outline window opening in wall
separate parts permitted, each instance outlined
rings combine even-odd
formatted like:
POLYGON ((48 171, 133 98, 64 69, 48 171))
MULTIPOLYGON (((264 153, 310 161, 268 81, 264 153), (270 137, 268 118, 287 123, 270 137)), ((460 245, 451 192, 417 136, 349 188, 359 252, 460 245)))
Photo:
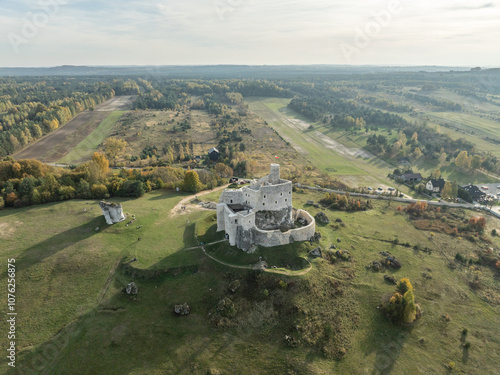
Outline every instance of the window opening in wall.
POLYGON ((233 200, 231 198, 230 203, 233 203, 233 200))
POLYGON ((235 223, 236 225, 238 223, 236 218, 235 223))
POLYGON ((280 193, 280 196, 283 196, 283 193, 280 193))
POLYGON ((265 206, 265 203, 262 203, 263 206, 265 206))
POLYGON ((264 195, 264 198, 266 198, 266 195, 264 195))
POLYGON ((276 206, 278 203, 278 201, 275 201, 276 206))
POLYGON ((287 199, 285 197, 285 202, 287 202, 287 199))

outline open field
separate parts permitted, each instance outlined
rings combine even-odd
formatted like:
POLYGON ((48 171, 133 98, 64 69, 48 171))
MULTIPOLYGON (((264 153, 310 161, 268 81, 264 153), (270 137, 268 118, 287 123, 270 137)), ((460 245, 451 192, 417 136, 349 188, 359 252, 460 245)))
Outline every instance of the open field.
MULTIPOLYGON (((86 111, 79 114, 68 123, 20 151, 13 155, 17 159, 36 159, 45 162, 55 162, 61 159, 71 151, 77 148, 77 153, 70 157, 64 159, 73 162, 87 155, 80 156, 83 151, 87 151, 88 146, 92 148, 95 141, 89 140, 102 140, 104 134, 102 134, 103 130, 109 131, 109 122, 102 123, 111 113, 111 111, 120 109, 124 111, 130 109, 133 96, 119 96, 111 99, 100 105, 93 111, 86 111), (86 140, 79 150, 78 148, 81 142, 86 140), (94 137, 94 131, 98 132, 94 137)), ((121 115, 124 112, 117 112, 121 115)))
POLYGON ((105 112, 107 115, 100 123, 96 129, 74 147, 65 155, 61 159, 57 160, 58 163, 75 164, 89 160, 94 152, 98 150, 99 146, 103 143, 112 129, 125 112, 123 111, 114 111, 112 112, 105 112))
MULTIPOLYGON (((115 161, 119 165, 138 167, 145 166, 158 161, 166 161, 166 156, 163 150, 166 145, 173 146, 174 142, 178 144, 185 142, 193 145, 193 156, 205 157, 209 149, 218 145, 219 140, 212 124, 218 119, 204 110, 185 109, 181 111, 168 110, 164 111, 146 110, 137 110, 124 115, 115 125, 109 136, 125 140, 128 145, 126 151, 115 161), (158 152, 154 159, 140 159, 140 153, 148 146, 157 148, 158 152), (174 126, 187 121, 191 124, 191 128, 184 131, 173 131, 174 126), (138 157, 137 161, 131 161, 131 157, 138 157)), ((237 131, 243 126, 251 130, 251 133, 239 132, 240 142, 229 142, 235 147, 236 157, 247 161, 247 170, 250 176, 257 176, 266 173, 269 168, 269 164, 275 161, 277 155, 283 164, 283 173, 290 173, 294 171, 301 171, 303 182, 317 183, 321 173, 303 156, 293 148, 258 116, 250 112, 245 116, 241 116, 240 123, 223 130, 226 132, 237 131), (244 152, 238 152, 241 143, 246 147, 244 152)), ((186 165, 187 162, 177 161, 178 154, 174 152, 174 166, 186 165)))
POLYGON ((466 129, 471 130, 484 136, 494 137, 492 138, 500 139, 500 123, 469 114, 449 112, 433 112, 428 114, 430 117, 449 122, 455 125, 466 129))
MULTIPOLYGON (((435 169, 440 169, 442 177, 450 181, 456 181, 460 184, 479 183, 492 183, 498 181, 498 179, 486 175, 480 172, 470 173, 464 172, 456 168, 448 163, 444 165, 440 165, 437 159, 431 159, 421 158, 412 162, 411 167, 415 173, 421 173, 423 177, 429 177, 435 169)), ((354 147, 362 148, 367 146, 367 138, 375 134, 386 136, 390 141, 396 139, 396 133, 387 129, 381 128, 377 131, 372 131, 355 134, 353 134, 340 130, 335 130, 318 124, 318 130, 324 134, 336 139, 340 142, 349 147, 354 147)), ((444 133, 452 130, 443 128, 444 133)), ((394 160, 390 159, 386 163, 394 162, 394 160)), ((394 169, 398 165, 393 165, 394 169)), ((481 140, 485 143, 490 144, 485 141, 481 140)), ((500 152, 498 149, 494 151, 500 152)))
MULTIPOLYGON (((456 371, 477 374, 495 374, 500 341, 496 333, 500 322, 499 277, 490 268, 474 265, 481 273, 482 288, 476 290, 469 288, 470 268, 452 260, 457 252, 473 258, 488 245, 498 251, 500 239, 488 236, 492 228, 500 229, 500 221, 487 216, 487 236, 492 244, 472 243, 459 237, 416 229, 405 214, 397 212, 395 203, 374 202, 375 208, 365 212, 324 211, 333 223, 316 227, 323 234, 319 246, 327 250, 331 244, 350 252, 353 259, 332 264, 325 259, 310 259, 314 268, 305 275, 294 277, 265 273, 257 276, 253 272, 224 266, 206 257, 196 246, 195 233, 206 242, 222 237, 214 232, 214 211, 199 211, 171 217, 168 212, 187 195, 170 192, 153 192, 135 200, 113 199, 123 203, 125 212, 136 215, 136 221, 126 227, 128 220, 111 226, 106 225, 96 202, 76 200, 0 212, 2 259, 16 258, 17 310, 23 322, 18 325, 18 366, 16 374, 26 373, 79 374, 211 374, 361 374, 446 373, 445 364, 456 362, 456 371), (397 278, 409 277, 415 289, 416 302, 422 306, 423 317, 410 327, 392 325, 376 310, 383 294, 394 292, 394 286, 383 282, 384 272, 397 278), (381 258, 380 251, 388 251, 403 263, 402 269, 377 272, 365 269, 366 265, 381 258), (235 315, 221 320, 214 320, 219 300, 225 296, 235 304, 235 315), (177 318, 171 311, 174 303, 190 303, 191 315, 177 318), (132 280, 140 287, 138 296, 127 296, 122 289, 132 280), (235 279, 241 280, 242 287, 234 294, 227 291, 228 284, 235 279), (137 270, 133 274, 118 264, 134 257, 139 259, 130 265, 137 270), (462 349, 461 330, 468 328, 469 350, 462 349), (297 344, 287 345, 284 335, 292 336, 297 344), (159 270, 170 270, 166 275, 150 276, 159 270), (346 351, 341 360, 334 360, 341 349, 346 351), (336 218, 342 219, 342 225, 333 225, 336 218), (278 287, 281 279, 288 287, 278 287), (442 316, 447 314, 452 318, 447 322, 442 316), (407 241, 412 247, 400 246, 407 241)), ((318 244, 298 243, 278 249, 258 248, 256 254, 245 254, 223 243, 206 247, 209 253, 232 264, 249 265, 263 257, 269 264, 284 268, 303 267, 298 260, 318 244)), ((305 204, 307 200, 319 201, 322 193, 294 193, 294 206, 308 210, 313 215, 321 210, 305 204)), ((453 215, 467 218, 478 213, 458 210, 453 215)), ((199 198, 216 202, 220 191, 199 198)), ((0 373, 9 373, 5 365, 0 373)), ((1 326, 5 332, 6 322, 2 321, 1 326)), ((0 348, 5 349, 5 339, 0 348)))

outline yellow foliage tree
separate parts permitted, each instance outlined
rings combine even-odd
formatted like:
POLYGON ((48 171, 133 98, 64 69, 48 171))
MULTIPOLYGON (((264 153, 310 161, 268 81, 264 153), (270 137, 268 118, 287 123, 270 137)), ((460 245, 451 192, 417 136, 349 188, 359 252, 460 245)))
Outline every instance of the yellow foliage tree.
POLYGON ((93 156, 91 161, 96 163, 99 167, 100 168, 102 173, 107 173, 109 170, 109 160, 107 159, 105 154, 97 152, 94 152, 93 156))

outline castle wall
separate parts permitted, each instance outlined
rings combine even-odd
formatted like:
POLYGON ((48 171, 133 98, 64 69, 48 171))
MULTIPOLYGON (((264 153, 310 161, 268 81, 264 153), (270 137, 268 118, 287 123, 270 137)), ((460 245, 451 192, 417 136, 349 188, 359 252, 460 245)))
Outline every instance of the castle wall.
POLYGON ((244 204, 245 202, 244 195, 242 189, 225 189, 223 193, 221 195, 219 201, 220 203, 233 204, 244 204))
POLYGON ((216 207, 217 213, 217 231, 220 231, 225 230, 225 207, 227 207, 225 203, 218 203, 216 207))
POLYGON ((300 228, 290 230, 286 232, 282 232, 279 230, 266 231, 254 227, 254 243, 266 247, 271 247, 289 244, 289 243, 297 241, 305 241, 314 236, 315 228, 315 219, 306 211, 298 209, 297 218, 302 217, 309 223, 307 226, 300 228))

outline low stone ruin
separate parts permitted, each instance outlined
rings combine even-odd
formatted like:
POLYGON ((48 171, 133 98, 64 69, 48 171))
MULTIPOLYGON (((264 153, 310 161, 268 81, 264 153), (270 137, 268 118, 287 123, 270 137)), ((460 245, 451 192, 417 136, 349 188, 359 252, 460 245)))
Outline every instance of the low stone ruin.
POLYGON ((123 213, 122 205, 115 203, 109 203, 104 201, 100 201, 99 204, 102 210, 107 224, 111 225, 125 220, 125 216, 123 213))
POLYGON ((174 307, 174 313, 181 316, 188 315, 190 312, 190 306, 186 303, 182 304, 176 305, 174 307))
POLYGON ((213 202, 202 202, 202 201, 197 204, 203 207, 203 208, 208 209, 215 210, 217 207, 217 203, 213 202))
POLYGON ((134 282, 130 282, 132 283, 127 284, 126 289, 126 293, 130 295, 134 295, 138 293, 138 288, 134 282))

